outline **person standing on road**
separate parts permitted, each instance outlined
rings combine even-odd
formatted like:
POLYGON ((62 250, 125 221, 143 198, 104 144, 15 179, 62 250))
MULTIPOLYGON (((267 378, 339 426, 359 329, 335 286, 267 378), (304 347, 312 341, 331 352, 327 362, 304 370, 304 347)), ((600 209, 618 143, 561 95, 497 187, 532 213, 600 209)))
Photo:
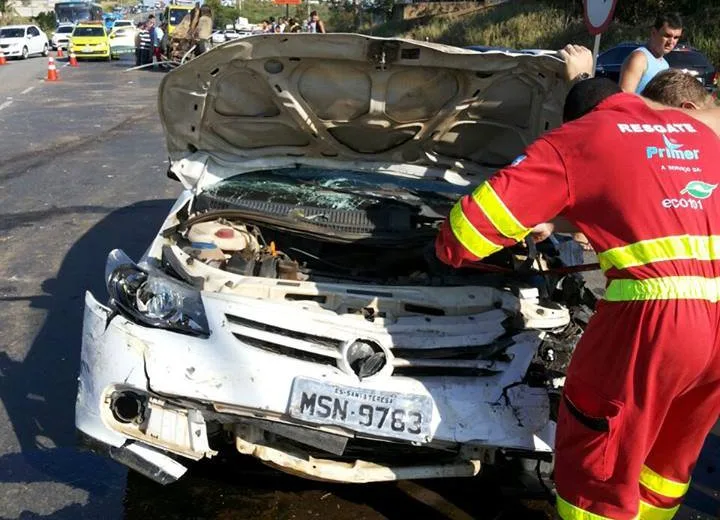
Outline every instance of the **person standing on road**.
MULTIPOLYGON (((436 241, 437 258, 455 267, 471 264, 534 233, 546 236, 545 223, 559 214, 586 234, 610 283, 574 353, 568 370, 557 423, 555 476, 558 514, 565 520, 672 519, 689 486, 690 475, 704 441, 720 412, 720 193, 714 191, 720 184, 720 137, 681 110, 654 110, 641 97, 621 92, 616 84, 606 79, 590 79, 576 83, 567 97, 564 113, 569 122, 539 138, 515 161, 455 204, 436 241)), ((592 59, 587 48, 565 48, 566 62, 571 51, 592 59)))
POLYGON ((195 37, 197 41, 195 54, 199 55, 209 50, 209 43, 212 33, 212 26, 213 24, 211 8, 207 5, 203 5, 200 9, 200 17, 198 21, 195 37))
POLYGON ((307 23, 308 32, 313 33, 326 33, 324 23, 320 19, 318 14, 316 10, 314 10, 310 13, 310 17, 307 23))
POLYGON ((646 45, 634 50, 626 59, 621 68, 619 84, 624 92, 641 94, 648 82, 659 72, 668 69, 669 65, 664 56, 673 50, 682 34, 682 21, 679 15, 675 13, 669 13, 657 17, 646 45))
POLYGON ((146 65, 152 61, 151 55, 152 51, 151 39, 145 23, 139 24, 135 39, 136 53, 136 66, 146 65))
POLYGON ((157 26, 155 17, 152 13, 148 18, 147 24, 151 42, 151 47, 152 51, 151 53, 152 57, 158 61, 162 61, 162 52, 161 45, 163 40, 164 34, 163 30, 158 26, 157 26))

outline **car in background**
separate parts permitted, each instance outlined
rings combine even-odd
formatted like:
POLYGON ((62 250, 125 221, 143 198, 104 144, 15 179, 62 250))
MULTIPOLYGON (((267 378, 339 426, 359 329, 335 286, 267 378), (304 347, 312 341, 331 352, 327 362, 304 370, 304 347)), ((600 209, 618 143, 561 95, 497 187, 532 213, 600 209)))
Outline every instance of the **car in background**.
MULTIPOLYGON (((718 77, 716 69, 707 58, 700 51, 685 44, 680 44, 665 57, 671 68, 683 70, 697 78, 709 92, 713 92, 717 89, 718 77)), ((627 42, 618 45, 602 53, 598 57, 595 76, 608 78, 614 81, 619 81, 621 67, 627 57, 642 44, 634 42, 627 42)))
POLYGON ((99 21, 95 22, 80 22, 75 28, 71 36, 69 50, 75 54, 77 58, 99 58, 111 60, 110 44, 107 31, 103 23, 99 21))
POLYGON ((38 55, 47 56, 49 52, 50 44, 46 34, 35 25, 12 25, 8 26, 0 27, 0 47, 5 57, 17 57, 22 59, 26 59, 32 55, 38 55))
POLYGON ((482 45, 473 45, 465 47, 465 49, 472 50, 479 52, 518 52, 513 49, 505 47, 492 46, 482 45))
POLYGON ((228 41, 240 38, 242 36, 234 29, 227 29, 223 31, 223 32, 225 39, 225 41, 228 41))
POLYGON ((113 58, 117 58, 123 54, 131 54, 135 52, 135 39, 137 34, 137 30, 133 25, 127 26, 123 25, 118 27, 116 21, 116 25, 110 33, 108 37, 110 46, 110 53, 113 58))
POLYGON ((213 44, 217 44, 224 43, 226 40, 227 42, 224 32, 219 30, 215 30, 211 35, 211 40, 213 44))
POLYGON ((131 20, 121 19, 123 20, 117 20, 115 21, 113 26, 113 30, 116 29, 125 27, 126 28, 128 27, 133 28, 135 27, 135 23, 131 20))
POLYGON ((51 46, 53 50, 57 50, 58 48, 67 49, 68 45, 69 45, 70 37, 74 29, 74 24, 68 23, 61 23, 57 28, 54 33, 50 40, 51 46))

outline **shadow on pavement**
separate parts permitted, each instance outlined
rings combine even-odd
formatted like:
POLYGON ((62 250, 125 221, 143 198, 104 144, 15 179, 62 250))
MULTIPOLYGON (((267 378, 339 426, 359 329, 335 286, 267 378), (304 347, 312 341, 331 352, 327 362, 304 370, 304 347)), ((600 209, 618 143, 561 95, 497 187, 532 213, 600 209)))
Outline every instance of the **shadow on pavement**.
MULTIPOLYGON (((138 259, 150 243, 173 202, 169 199, 140 202, 111 212, 76 241, 67 252, 56 277, 43 281, 43 295, 26 297, 32 307, 46 310, 47 316, 24 360, 19 363, 0 352, 0 399, 6 409, 22 452, 0 457, 0 483, 52 482, 84 490, 88 493, 86 504, 72 504, 49 515, 41 516, 26 511, 21 514, 21 519, 38 518, 66 519, 89 518, 113 518, 111 503, 120 514, 125 481, 125 470, 116 463, 89 453, 75 451, 76 436, 74 422, 74 410, 80 354, 84 292, 89 289, 103 302, 106 292, 103 282, 105 260, 109 251, 120 247, 133 258, 138 259)), ((13 295, 12 300, 20 300, 23 296, 13 295)))
POLYGON ((199 462, 193 466, 189 476, 170 486, 162 487, 133 472, 129 474, 125 503, 126 520, 182 520, 187 518, 272 520, 277 519, 311 520, 316 518, 354 520, 368 520, 416 518, 426 520, 547 520, 549 509, 546 501, 527 502, 508 494, 492 476, 474 478, 364 484, 335 484, 312 481, 288 475, 271 469, 251 458, 224 451, 216 460, 199 462))

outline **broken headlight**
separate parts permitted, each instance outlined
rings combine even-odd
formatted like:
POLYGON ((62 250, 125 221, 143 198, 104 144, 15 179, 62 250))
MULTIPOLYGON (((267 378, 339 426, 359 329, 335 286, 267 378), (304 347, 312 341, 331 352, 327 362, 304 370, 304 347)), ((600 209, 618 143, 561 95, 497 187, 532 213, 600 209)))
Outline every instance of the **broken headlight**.
POLYGON ((201 336, 209 336, 209 329, 199 291, 158 271, 142 269, 119 250, 114 250, 109 255, 106 270, 106 280, 112 306, 127 317, 138 323, 152 327, 161 328, 177 332, 201 336))

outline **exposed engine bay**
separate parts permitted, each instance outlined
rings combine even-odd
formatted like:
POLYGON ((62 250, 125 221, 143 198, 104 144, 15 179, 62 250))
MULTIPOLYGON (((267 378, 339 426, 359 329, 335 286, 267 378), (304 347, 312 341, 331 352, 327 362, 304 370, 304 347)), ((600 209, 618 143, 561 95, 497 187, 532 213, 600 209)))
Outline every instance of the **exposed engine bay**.
POLYGON ((193 207, 181 216, 181 224, 165 233, 165 237, 191 257, 213 267, 239 275, 299 281, 330 281, 395 285, 435 285, 442 286, 507 284, 508 277, 533 285, 540 283, 543 293, 550 297, 546 285, 537 276, 554 269, 582 263, 582 251, 574 242, 555 237, 537 247, 531 242, 497 253, 471 269, 453 269, 438 261, 434 252, 434 238, 455 201, 469 189, 455 186, 444 193, 429 183, 403 181, 388 183, 386 176, 341 172, 345 176, 339 178, 336 171, 298 168, 244 174, 223 181, 200 194, 193 207))
MULTIPOLYGON (((243 174, 221 182, 200 193, 192 207, 178 213, 181 225, 165 230, 165 239, 185 254, 181 262, 168 246, 163 249, 163 267, 168 273, 192 283, 180 263, 197 262, 226 273, 296 282, 355 283, 390 286, 433 286, 444 287, 485 286, 536 291, 540 305, 549 308, 568 307, 571 318, 570 323, 548 333, 536 361, 543 369, 535 372, 538 386, 554 386, 563 376, 571 354, 594 308, 595 298, 572 268, 583 262, 582 250, 578 244, 566 237, 556 236, 536 246, 531 240, 514 248, 501 251, 472 268, 454 269, 441 263, 434 254, 434 240, 440 225, 457 199, 466 188, 445 193, 433 186, 426 191, 409 182, 390 183, 384 175, 382 185, 372 175, 364 174, 353 177, 353 173, 305 168, 298 168, 243 174)), ((445 315, 444 309, 405 305, 408 314, 445 315)), ((362 314, 371 321, 377 314, 377 309, 365 307, 362 314)), ((508 331, 519 326, 508 323, 508 331)), ((526 322, 520 329, 534 326, 526 322)))

